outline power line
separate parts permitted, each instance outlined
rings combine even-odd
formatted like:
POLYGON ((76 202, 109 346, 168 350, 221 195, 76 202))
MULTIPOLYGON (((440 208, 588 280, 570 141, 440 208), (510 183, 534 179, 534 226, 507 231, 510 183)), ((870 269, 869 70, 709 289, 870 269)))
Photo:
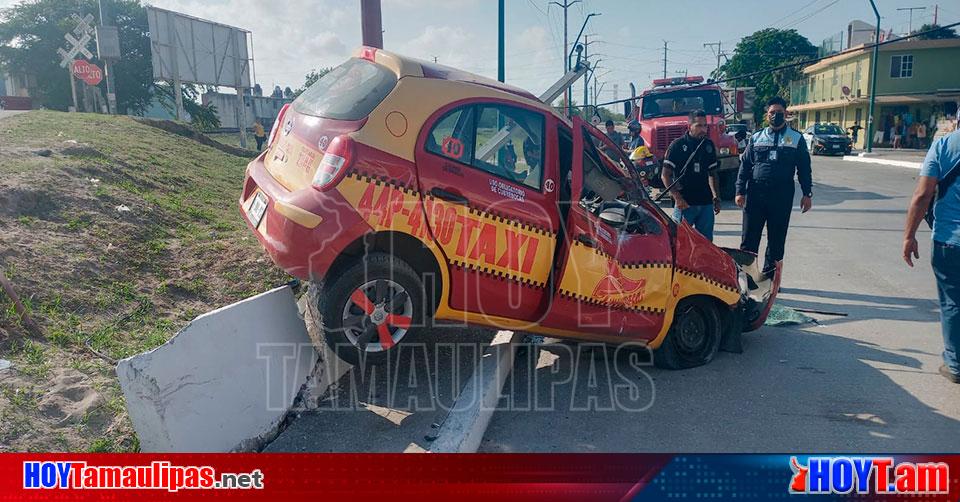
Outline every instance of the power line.
MULTIPOLYGON (((812 58, 805 60, 786 64, 773 68, 715 80, 705 83, 692 85, 686 88, 691 89, 733 81, 746 79, 759 75, 766 74, 791 68, 813 64, 823 60, 861 51, 865 51, 871 49, 875 46, 879 47, 890 44, 901 42, 905 40, 916 38, 923 35, 960 26, 960 21, 955 23, 944 25, 937 28, 911 34, 877 43, 867 44, 836 53, 824 56, 812 58)), ((602 103, 599 103, 594 106, 605 106, 630 101, 630 98, 602 103)))
POLYGON ((827 9, 837 4, 840 0, 833 0, 832 2, 795 21, 791 23, 784 26, 783 29, 788 29, 798 25, 803 22, 813 17, 827 9))

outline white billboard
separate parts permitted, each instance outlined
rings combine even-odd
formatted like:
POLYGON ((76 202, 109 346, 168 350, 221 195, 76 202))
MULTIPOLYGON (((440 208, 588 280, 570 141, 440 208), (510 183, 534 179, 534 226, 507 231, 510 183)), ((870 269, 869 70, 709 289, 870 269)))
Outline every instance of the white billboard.
POLYGON ((247 43, 249 31, 226 25, 147 5, 147 11, 154 79, 209 85, 235 87, 251 87, 250 60, 247 43))

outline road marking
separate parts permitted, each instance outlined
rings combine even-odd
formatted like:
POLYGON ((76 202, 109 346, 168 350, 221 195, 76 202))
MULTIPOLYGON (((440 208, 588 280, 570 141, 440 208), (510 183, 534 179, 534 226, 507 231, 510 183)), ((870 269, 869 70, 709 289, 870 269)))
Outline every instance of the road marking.
POLYGON ((844 156, 843 161, 852 161, 856 162, 878 164, 899 167, 910 168, 919 170, 922 166, 922 162, 917 162, 901 161, 888 159, 853 156, 844 156))

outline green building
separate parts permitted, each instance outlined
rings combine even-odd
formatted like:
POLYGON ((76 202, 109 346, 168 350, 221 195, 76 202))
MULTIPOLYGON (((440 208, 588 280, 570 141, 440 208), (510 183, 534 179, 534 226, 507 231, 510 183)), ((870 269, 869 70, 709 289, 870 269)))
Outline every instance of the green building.
MULTIPOLYGON (((892 127, 898 117, 907 123, 922 122, 928 127, 927 137, 932 137, 939 120, 951 116, 955 117, 960 96, 960 39, 910 40, 880 46, 879 53, 875 116, 877 121, 876 128, 884 136, 876 135, 880 145, 888 146, 891 140, 888 129, 892 127)), ((791 100, 789 110, 796 118, 796 125, 800 130, 817 123, 834 123, 846 129, 858 123, 863 128, 854 147, 864 148, 869 104, 872 50, 862 45, 804 68, 805 78, 791 83, 791 100)))

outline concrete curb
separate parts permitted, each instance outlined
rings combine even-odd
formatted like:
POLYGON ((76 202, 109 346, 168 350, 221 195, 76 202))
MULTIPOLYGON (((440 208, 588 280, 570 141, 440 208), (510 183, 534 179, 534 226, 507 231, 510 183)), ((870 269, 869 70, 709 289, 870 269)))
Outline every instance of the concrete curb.
POLYGON ((920 170, 922 166, 922 162, 916 162, 902 161, 887 159, 855 156, 844 156, 842 160, 856 162, 876 164, 898 167, 909 168, 920 170))
MULTIPOLYGON (((508 331, 499 331, 479 362, 472 376, 460 393, 449 414, 443 422, 429 449, 430 453, 475 453, 478 449, 500 398, 503 386, 514 365, 514 357, 518 346, 524 334, 508 331)), ((416 449, 408 449, 407 452, 420 451, 416 449)))

